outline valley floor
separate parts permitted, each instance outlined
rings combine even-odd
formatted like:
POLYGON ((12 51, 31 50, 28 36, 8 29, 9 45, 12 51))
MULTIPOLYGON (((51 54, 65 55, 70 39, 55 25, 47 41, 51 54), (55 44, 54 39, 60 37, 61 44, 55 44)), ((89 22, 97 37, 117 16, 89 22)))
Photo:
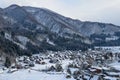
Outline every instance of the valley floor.
MULTIPOLYGON (((24 70, 20 70, 13 73, 8 73, 4 72, 0 74, 0 80, 75 80, 73 77, 68 79, 66 79, 66 74, 63 72, 64 73, 60 72, 41 72, 33 70, 27 69, 22 69, 24 70)), ((111 64, 113 66, 120 69, 120 63, 116 63, 114 64, 115 63, 111 64)), ((94 76, 91 80, 98 80, 98 76, 96 76, 98 75, 94 76)), ((116 78, 112 77, 105 77, 108 78, 111 80, 116 80, 116 78)), ((37 66, 33 68, 36 69, 43 67, 42 68, 44 67, 42 66, 37 67, 39 66, 37 66)), ((90 78, 86 76, 87 80, 88 79, 90 78)))
MULTIPOLYGON (((66 78, 67 73, 68 74, 66 70, 67 70, 67 66, 70 64, 73 64, 74 62, 74 60, 66 59, 61 60, 60 63, 62 64, 62 68, 65 70, 63 71, 58 72, 54 71, 46 71, 49 67, 54 66, 55 66, 55 63, 50 63, 48 58, 44 58, 45 65, 44 63, 44 65, 42 64, 37 64, 35 63, 34 67, 30 67, 26 69, 15 69, 17 68, 11 69, 6 69, 4 70, 0 69, 0 80, 84 80, 80 78, 78 79, 76 79, 72 76, 70 78, 66 78)), ((94 71, 96 69, 101 69, 99 70, 105 69, 103 70, 108 70, 110 69, 110 70, 107 75, 105 73, 104 80, 120 80, 120 66, 120 62, 116 61, 118 60, 114 60, 109 64, 106 65, 110 67, 102 66, 98 66, 96 65, 92 66, 91 71, 94 71), (119 71, 116 72, 115 71, 109 68, 113 68, 119 71), (118 76, 116 77, 118 78, 114 77, 114 75, 119 75, 119 76, 118 76)), ((101 80, 103 79, 98 79, 101 74, 102 73, 94 74, 93 77, 90 79, 89 71, 88 73, 85 69, 86 72, 84 72, 84 76, 86 80, 101 80)), ((76 71, 80 69, 78 68, 70 68, 71 72, 71 74, 72 74, 76 71)), ((22 64, 24 64, 23 62, 22 64)))

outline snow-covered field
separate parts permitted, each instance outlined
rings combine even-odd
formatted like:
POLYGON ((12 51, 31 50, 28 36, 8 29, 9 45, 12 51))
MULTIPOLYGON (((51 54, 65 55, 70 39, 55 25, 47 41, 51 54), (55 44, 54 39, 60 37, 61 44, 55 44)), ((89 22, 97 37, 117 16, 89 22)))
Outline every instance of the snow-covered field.
MULTIPOLYGON (((46 62, 49 64, 41 65, 35 64, 35 67, 33 67, 29 69, 24 69, 16 71, 12 73, 7 73, 7 70, 0 74, 0 80, 66 80, 66 78, 65 72, 46 72, 38 71, 44 69, 45 69, 50 66, 53 65, 54 65, 56 64, 48 63, 48 61, 49 60, 45 60, 45 62, 46 62)), ((67 68, 65 67, 69 64, 68 63, 72 62, 68 60, 65 60, 61 63, 63 64, 62 67, 65 68, 67 68)), ((75 80, 72 78, 68 79, 67 80, 75 80)))
MULTIPOLYGON (((16 72, 15 72, 11 74, 9 74, 3 73, 5 74, 0 74, 0 80, 66 80, 65 76, 66 75, 62 74, 57 73, 59 74, 55 73, 50 73, 52 74, 41 72, 31 70, 29 73, 29 70, 21 70, 16 72)), ((66 79, 69 80, 75 80, 72 78, 70 79, 66 79)))

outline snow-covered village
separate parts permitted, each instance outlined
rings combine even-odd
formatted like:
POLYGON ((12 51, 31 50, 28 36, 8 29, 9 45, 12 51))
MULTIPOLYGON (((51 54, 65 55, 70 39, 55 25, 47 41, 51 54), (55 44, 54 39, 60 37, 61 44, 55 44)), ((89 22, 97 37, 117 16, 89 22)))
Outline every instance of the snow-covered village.
POLYGON ((120 80, 120 15, 120 0, 0 0, 0 80, 120 80))
MULTIPOLYGON (((59 51, 57 52, 49 51, 41 55, 42 54, 38 54, 31 56, 25 56, 17 57, 13 63, 9 62, 6 61, 6 67, 5 67, 1 65, 0 68, 0 80, 38 80, 120 80, 120 53, 115 53, 106 51, 90 50, 88 51, 83 52, 79 51, 65 51, 61 52, 59 51), (10 65, 11 65, 9 68, 5 68, 10 65)), ((0 57, 0 62, 2 65, 2 57, 0 57)))

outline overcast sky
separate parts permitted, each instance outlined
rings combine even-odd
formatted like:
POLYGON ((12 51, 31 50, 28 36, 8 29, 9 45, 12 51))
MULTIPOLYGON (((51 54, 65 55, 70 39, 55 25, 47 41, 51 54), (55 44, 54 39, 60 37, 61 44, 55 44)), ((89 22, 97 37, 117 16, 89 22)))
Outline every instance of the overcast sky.
POLYGON ((120 0, 0 0, 0 7, 4 8, 12 4, 17 4, 22 6, 26 6, 41 7, 47 8, 56 12, 65 16, 84 21, 90 21, 99 22, 112 23, 118 25, 120 25, 120 0))

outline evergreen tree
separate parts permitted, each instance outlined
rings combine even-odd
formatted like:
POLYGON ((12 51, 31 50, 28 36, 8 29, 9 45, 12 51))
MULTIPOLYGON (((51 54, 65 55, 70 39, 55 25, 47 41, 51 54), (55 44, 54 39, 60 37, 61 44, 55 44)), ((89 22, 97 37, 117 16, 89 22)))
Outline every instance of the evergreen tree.
POLYGON ((9 68, 11 66, 11 62, 8 56, 7 58, 6 56, 5 67, 9 68))
POLYGON ((67 70, 68 74, 71 74, 71 70, 68 68, 67 70))

